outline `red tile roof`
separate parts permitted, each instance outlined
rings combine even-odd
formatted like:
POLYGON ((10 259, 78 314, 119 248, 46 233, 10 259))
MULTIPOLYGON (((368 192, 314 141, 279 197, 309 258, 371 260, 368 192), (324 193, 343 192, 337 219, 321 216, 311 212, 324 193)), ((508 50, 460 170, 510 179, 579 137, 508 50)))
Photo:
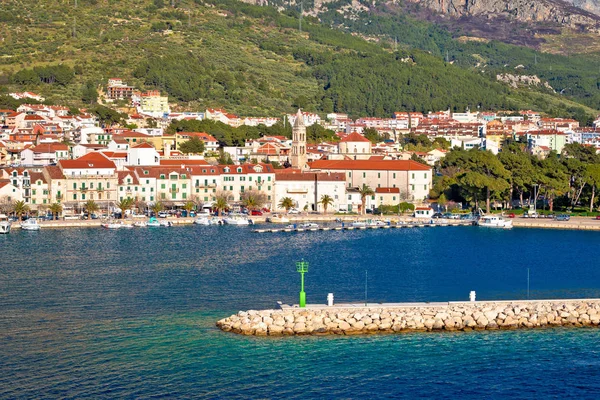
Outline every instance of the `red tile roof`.
POLYGON ((154 146, 146 142, 145 142, 138 144, 132 147, 133 148, 147 148, 154 149, 154 146))
POLYGON ((319 160, 308 164, 311 169, 347 170, 384 170, 407 171, 427 171, 432 170, 430 166, 422 164, 412 160, 385 160, 381 161, 377 160, 319 160))
POLYGON ((354 132, 350 134, 342 139, 341 142, 369 142, 369 140, 364 137, 364 136, 356 132, 354 132))
POLYGON ((53 153, 57 151, 68 151, 68 146, 64 144, 58 143, 49 143, 45 144, 40 144, 36 146, 31 148, 31 150, 37 153, 53 153))
POLYGON ((276 181, 315 181, 315 179, 318 181, 340 181, 345 182, 345 174, 343 173, 310 172, 301 172, 301 173, 292 171, 290 172, 285 172, 290 169, 284 169, 276 172, 276 181))
POLYGON ((210 165, 207 161, 200 159, 183 159, 179 160, 175 159, 161 159, 160 161, 160 165, 163 166, 201 166, 210 165))
POLYGON ((65 177, 64 176, 60 167, 58 166, 46 166, 45 169, 52 180, 53 179, 62 179, 65 177))
POLYGON ((63 160, 59 161, 59 164, 63 170, 66 169, 86 169, 90 168, 111 169, 115 169, 116 165, 103 154, 99 152, 91 152, 77 159, 73 160, 63 160))

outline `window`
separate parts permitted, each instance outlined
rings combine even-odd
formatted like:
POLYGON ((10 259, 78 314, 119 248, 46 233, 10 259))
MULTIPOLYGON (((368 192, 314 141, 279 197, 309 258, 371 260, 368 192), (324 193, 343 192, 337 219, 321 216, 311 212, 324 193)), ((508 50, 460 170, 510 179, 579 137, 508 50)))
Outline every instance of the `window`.
POLYGON ((412 179, 415 179, 415 173, 412 173, 412 179))
POLYGON ((36 195, 36 191, 34 188, 32 191, 32 195, 36 196, 34 195, 36 195))
POLYGON ((233 186, 230 186, 230 191, 233 191, 233 186))
MULTIPOLYGON (((142 187, 142 192, 145 192, 146 190, 146 188, 144 187, 142 187)), ((137 188, 136 189, 137 191, 137 188)))
POLYGON ((271 190, 271 186, 268 186, 268 190, 270 191, 271 190))
POLYGON ((86 199, 86 195, 84 192, 81 196, 81 199, 84 200, 86 199))
POLYGON ((187 188, 187 184, 182 184, 182 189, 186 189, 187 188))
POLYGON ((181 177, 181 179, 186 179, 186 174, 182 174, 181 177))
POLYGON ((77 200, 77 194, 73 194, 73 200, 77 200))
POLYGON ((148 178, 146 181, 146 184, 149 184, 150 182, 148 178))
POLYGON ((161 189, 165 189, 166 187, 166 185, 165 184, 161 184, 161 189))
POLYGON ((124 187, 120 187, 120 188, 121 193, 124 189, 124 187))
POLYGON ((396 173, 393 173, 393 179, 396 179, 396 173))
POLYGON ((366 174, 367 173, 363 172, 363 178, 366 178, 366 174))
POLYGON ((74 181, 73 185, 73 189, 76 190, 77 189, 77 185, 74 181))
POLYGON ((187 197, 187 193, 182 193, 182 199, 186 199, 187 197))
POLYGON ((381 173, 378 173, 378 178, 381 178, 381 173))
POLYGON ((266 179, 269 181, 271 181, 271 177, 270 176, 266 179))
POLYGON ((106 184, 106 188, 109 189, 110 189, 110 184, 108 181, 106 184))
POLYGON ((164 174, 160 174, 160 179, 165 179, 165 175, 164 174))
POLYGON ((415 189, 415 185, 411 185, 411 190, 414 191, 415 189))

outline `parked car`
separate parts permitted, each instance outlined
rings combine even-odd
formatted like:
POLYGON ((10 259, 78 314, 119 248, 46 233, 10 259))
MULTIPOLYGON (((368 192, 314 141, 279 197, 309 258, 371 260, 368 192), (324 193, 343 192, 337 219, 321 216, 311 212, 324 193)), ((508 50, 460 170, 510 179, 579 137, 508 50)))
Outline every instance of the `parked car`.
POLYGON ((556 215, 554 219, 557 221, 569 221, 570 219, 570 215, 566 214, 558 214, 560 215, 556 215))
POLYGON ((265 207, 266 208, 262 208, 262 212, 265 213, 270 213, 271 211, 271 210, 265 207))
POLYGON ((595 219, 598 220, 600 220, 600 215, 597 215, 595 219))
POLYGON ((515 218, 516 215, 513 213, 511 213, 507 215, 509 216, 507 217, 511 218, 515 218))
POLYGON ((435 219, 444 218, 444 215, 442 213, 436 212, 438 213, 434 213, 432 217, 433 218, 435 219))
POLYGON ((161 218, 167 218, 168 214, 168 213, 164 211, 160 211, 158 214, 158 217, 161 218))
POLYGON ((300 214, 300 211, 298 209, 294 208, 290 209, 288 213, 291 214, 300 214))
POLYGON ((252 210, 251 213, 252 216, 262 216, 263 214, 263 212, 259 210, 252 210))

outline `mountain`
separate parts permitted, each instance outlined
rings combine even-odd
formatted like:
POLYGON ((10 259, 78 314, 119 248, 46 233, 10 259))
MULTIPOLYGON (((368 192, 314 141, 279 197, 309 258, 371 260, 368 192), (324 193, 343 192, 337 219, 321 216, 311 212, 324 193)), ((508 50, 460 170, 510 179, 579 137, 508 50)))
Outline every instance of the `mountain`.
POLYGON ((27 90, 39 92, 51 100, 81 107, 93 100, 90 88, 103 86, 110 77, 118 77, 142 90, 156 89, 168 94, 180 109, 202 109, 206 107, 221 107, 242 115, 280 115, 298 107, 315 112, 344 112, 354 116, 390 116, 395 110, 426 111, 444 109, 503 109, 534 108, 554 116, 573 116, 586 123, 598 113, 596 80, 577 71, 594 71, 588 60, 572 58, 567 62, 559 56, 541 56, 531 50, 518 47, 504 47, 495 43, 461 43, 446 31, 401 13, 391 13, 382 8, 365 9, 353 20, 338 13, 344 7, 358 8, 361 3, 342 0, 319 15, 323 23, 306 14, 300 22, 298 11, 246 4, 232 0, 78 0, 77 6, 66 0, 5 0, 0 15, 0 91, 27 90), (495 80, 499 72, 514 71, 522 63, 519 73, 538 76, 544 84, 514 88, 495 80), (551 61, 554 66, 551 73, 540 66, 551 61), (394 46, 390 39, 398 36, 399 46, 394 46))

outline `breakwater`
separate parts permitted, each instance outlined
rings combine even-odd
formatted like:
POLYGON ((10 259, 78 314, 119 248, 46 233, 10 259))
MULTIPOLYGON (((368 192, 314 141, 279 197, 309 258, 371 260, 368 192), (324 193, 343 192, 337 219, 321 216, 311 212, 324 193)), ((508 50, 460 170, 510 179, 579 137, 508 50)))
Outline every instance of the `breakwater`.
POLYGON ((246 335, 267 336, 298 335, 326 335, 331 334, 342 335, 420 331, 458 331, 536 328, 552 326, 598 326, 600 322, 600 299, 584 299, 580 300, 492 301, 433 303, 411 303, 385 304, 366 306, 362 305, 311 306, 304 308, 285 306, 281 309, 241 311, 229 317, 219 320, 216 324, 221 330, 246 335))

